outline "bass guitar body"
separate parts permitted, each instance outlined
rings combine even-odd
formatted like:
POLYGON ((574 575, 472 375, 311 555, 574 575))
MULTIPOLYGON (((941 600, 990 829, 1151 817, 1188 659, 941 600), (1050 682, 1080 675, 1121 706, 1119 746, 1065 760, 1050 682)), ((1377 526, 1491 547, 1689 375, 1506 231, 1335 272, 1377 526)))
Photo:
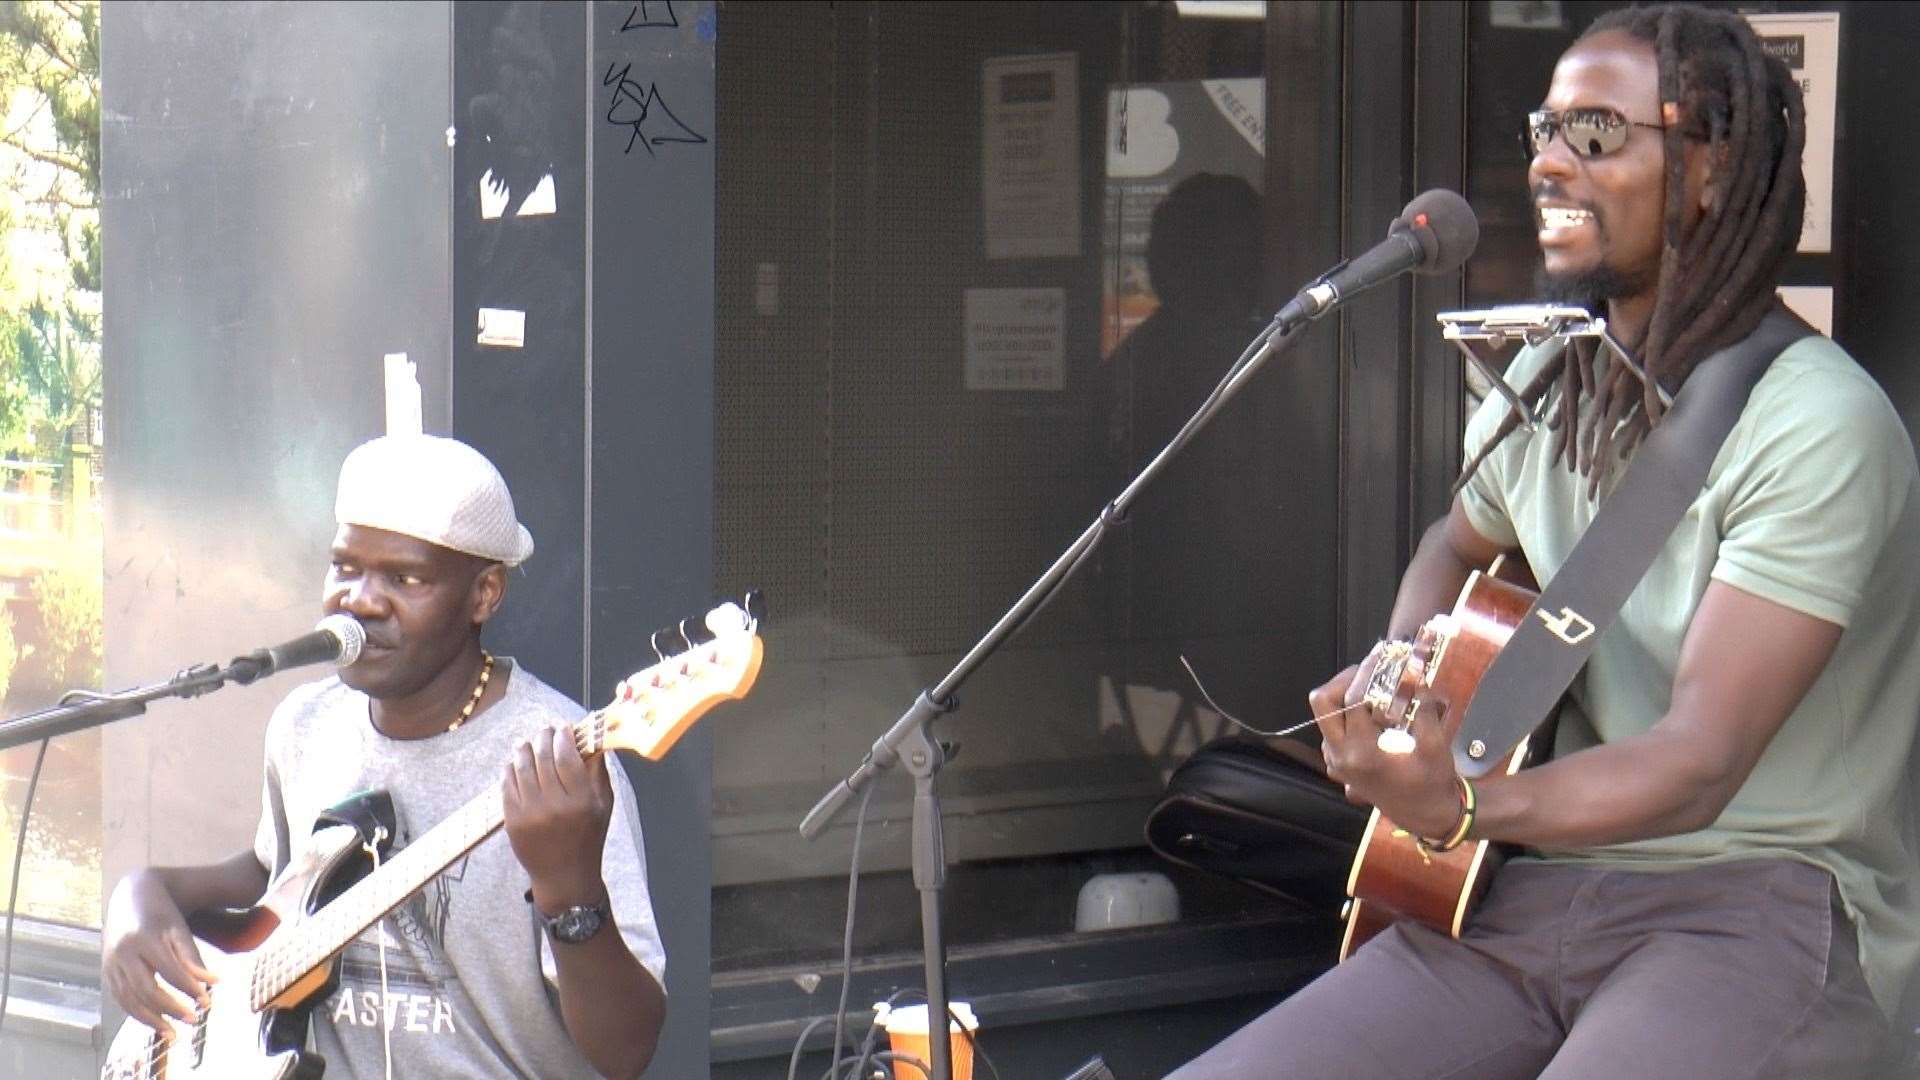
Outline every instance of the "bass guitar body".
MULTIPOLYGON (((1428 621, 1404 650, 1376 665, 1368 690, 1383 721, 1402 726, 1438 720, 1451 743, 1481 680, 1533 603, 1535 591, 1496 576, 1499 564, 1488 572, 1471 574, 1451 613, 1428 621)), ((1489 841, 1471 841, 1444 853, 1425 850, 1377 809, 1373 810, 1347 881, 1346 925, 1340 952, 1341 960, 1397 920, 1411 920, 1457 938, 1500 862, 1500 851, 1489 841)), ((1528 762, 1533 739, 1523 740, 1496 769, 1512 774, 1528 762)))
POLYGON ((298 931, 299 923, 366 874, 371 864, 363 847, 371 838, 392 834, 392 810, 383 793, 369 793, 333 809, 322 821, 300 859, 287 867, 257 907, 197 914, 188 920, 204 960, 219 979, 192 1024, 172 1022, 173 1030, 165 1035, 131 1019, 121 1027, 109 1049, 101 1080, 318 1080, 325 1068, 325 1058, 307 1049, 309 1012, 332 992, 337 981, 337 956, 301 975, 290 988, 259 1009, 252 1002, 258 957, 267 945, 298 931))

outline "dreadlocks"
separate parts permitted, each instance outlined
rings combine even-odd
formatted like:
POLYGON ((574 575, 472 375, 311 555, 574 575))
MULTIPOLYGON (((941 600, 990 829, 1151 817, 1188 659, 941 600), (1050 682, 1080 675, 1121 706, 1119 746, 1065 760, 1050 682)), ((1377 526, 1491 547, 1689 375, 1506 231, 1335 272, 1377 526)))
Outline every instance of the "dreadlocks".
MULTIPOLYGON (((1617 30, 1655 46, 1661 102, 1679 104, 1678 116, 1664 115, 1665 183, 1664 228, 1655 304, 1639 353, 1647 384, 1618 361, 1596 371, 1593 339, 1582 339, 1548 362, 1519 394, 1537 410, 1557 386, 1558 401, 1544 410, 1558 435, 1555 457, 1589 477, 1589 497, 1596 497, 1610 453, 1631 449, 1664 412, 1656 384, 1674 394, 1700 360, 1750 334, 1772 304, 1775 284, 1799 237, 1805 196, 1801 165, 1805 134, 1802 92, 1784 64, 1767 54, 1745 18, 1731 12, 1684 5, 1617 10, 1601 17, 1580 38, 1617 30), (1685 146, 1687 138, 1704 142, 1714 162, 1712 210, 1684 236, 1685 146), (1588 398, 1596 403, 1583 424, 1579 405, 1588 398)), ((1520 420, 1511 412, 1455 483, 1456 493, 1520 420)))

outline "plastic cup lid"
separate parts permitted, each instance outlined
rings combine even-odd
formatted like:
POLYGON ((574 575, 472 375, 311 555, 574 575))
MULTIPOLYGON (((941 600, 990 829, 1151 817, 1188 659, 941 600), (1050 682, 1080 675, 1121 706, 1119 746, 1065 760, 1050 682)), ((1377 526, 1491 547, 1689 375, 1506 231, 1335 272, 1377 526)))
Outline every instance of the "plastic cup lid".
MULTIPOLYGON (((887 1029, 890 1033, 917 1034, 925 1035, 929 1032, 928 1008, 925 1004, 897 1007, 881 1002, 874 1005, 875 1023, 887 1029)), ((949 1009, 960 1025, 969 1031, 978 1031, 979 1023, 968 1002, 950 1000, 949 1009)), ((953 1030, 954 1026, 951 1020, 948 1027, 953 1030)))

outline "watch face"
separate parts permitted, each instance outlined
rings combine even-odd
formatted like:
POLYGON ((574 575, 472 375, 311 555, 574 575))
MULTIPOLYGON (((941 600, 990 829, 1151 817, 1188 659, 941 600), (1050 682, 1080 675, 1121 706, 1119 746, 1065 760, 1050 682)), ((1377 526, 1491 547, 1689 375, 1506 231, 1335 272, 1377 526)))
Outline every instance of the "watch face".
POLYGON ((548 921, 548 929, 556 941, 572 944, 583 942, 598 932, 604 921, 604 914, 598 907, 584 906, 573 906, 548 921))

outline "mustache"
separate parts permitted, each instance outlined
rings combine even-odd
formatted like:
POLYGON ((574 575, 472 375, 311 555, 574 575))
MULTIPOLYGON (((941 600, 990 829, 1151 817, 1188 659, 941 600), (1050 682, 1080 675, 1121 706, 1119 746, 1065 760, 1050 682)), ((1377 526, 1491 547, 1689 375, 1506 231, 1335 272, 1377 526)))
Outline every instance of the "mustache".
POLYGON ((400 643, 398 636, 387 632, 381 624, 361 619, 361 625, 365 632, 365 646, 390 650, 398 647, 400 643))
POLYGON ((1535 184, 1531 189, 1532 200, 1531 207, 1536 225, 1540 224, 1540 201, 1549 200, 1572 205, 1592 215, 1596 225, 1601 231, 1605 231, 1605 217, 1602 211, 1591 202, 1573 199, 1568 196, 1563 186, 1550 178, 1535 184))

